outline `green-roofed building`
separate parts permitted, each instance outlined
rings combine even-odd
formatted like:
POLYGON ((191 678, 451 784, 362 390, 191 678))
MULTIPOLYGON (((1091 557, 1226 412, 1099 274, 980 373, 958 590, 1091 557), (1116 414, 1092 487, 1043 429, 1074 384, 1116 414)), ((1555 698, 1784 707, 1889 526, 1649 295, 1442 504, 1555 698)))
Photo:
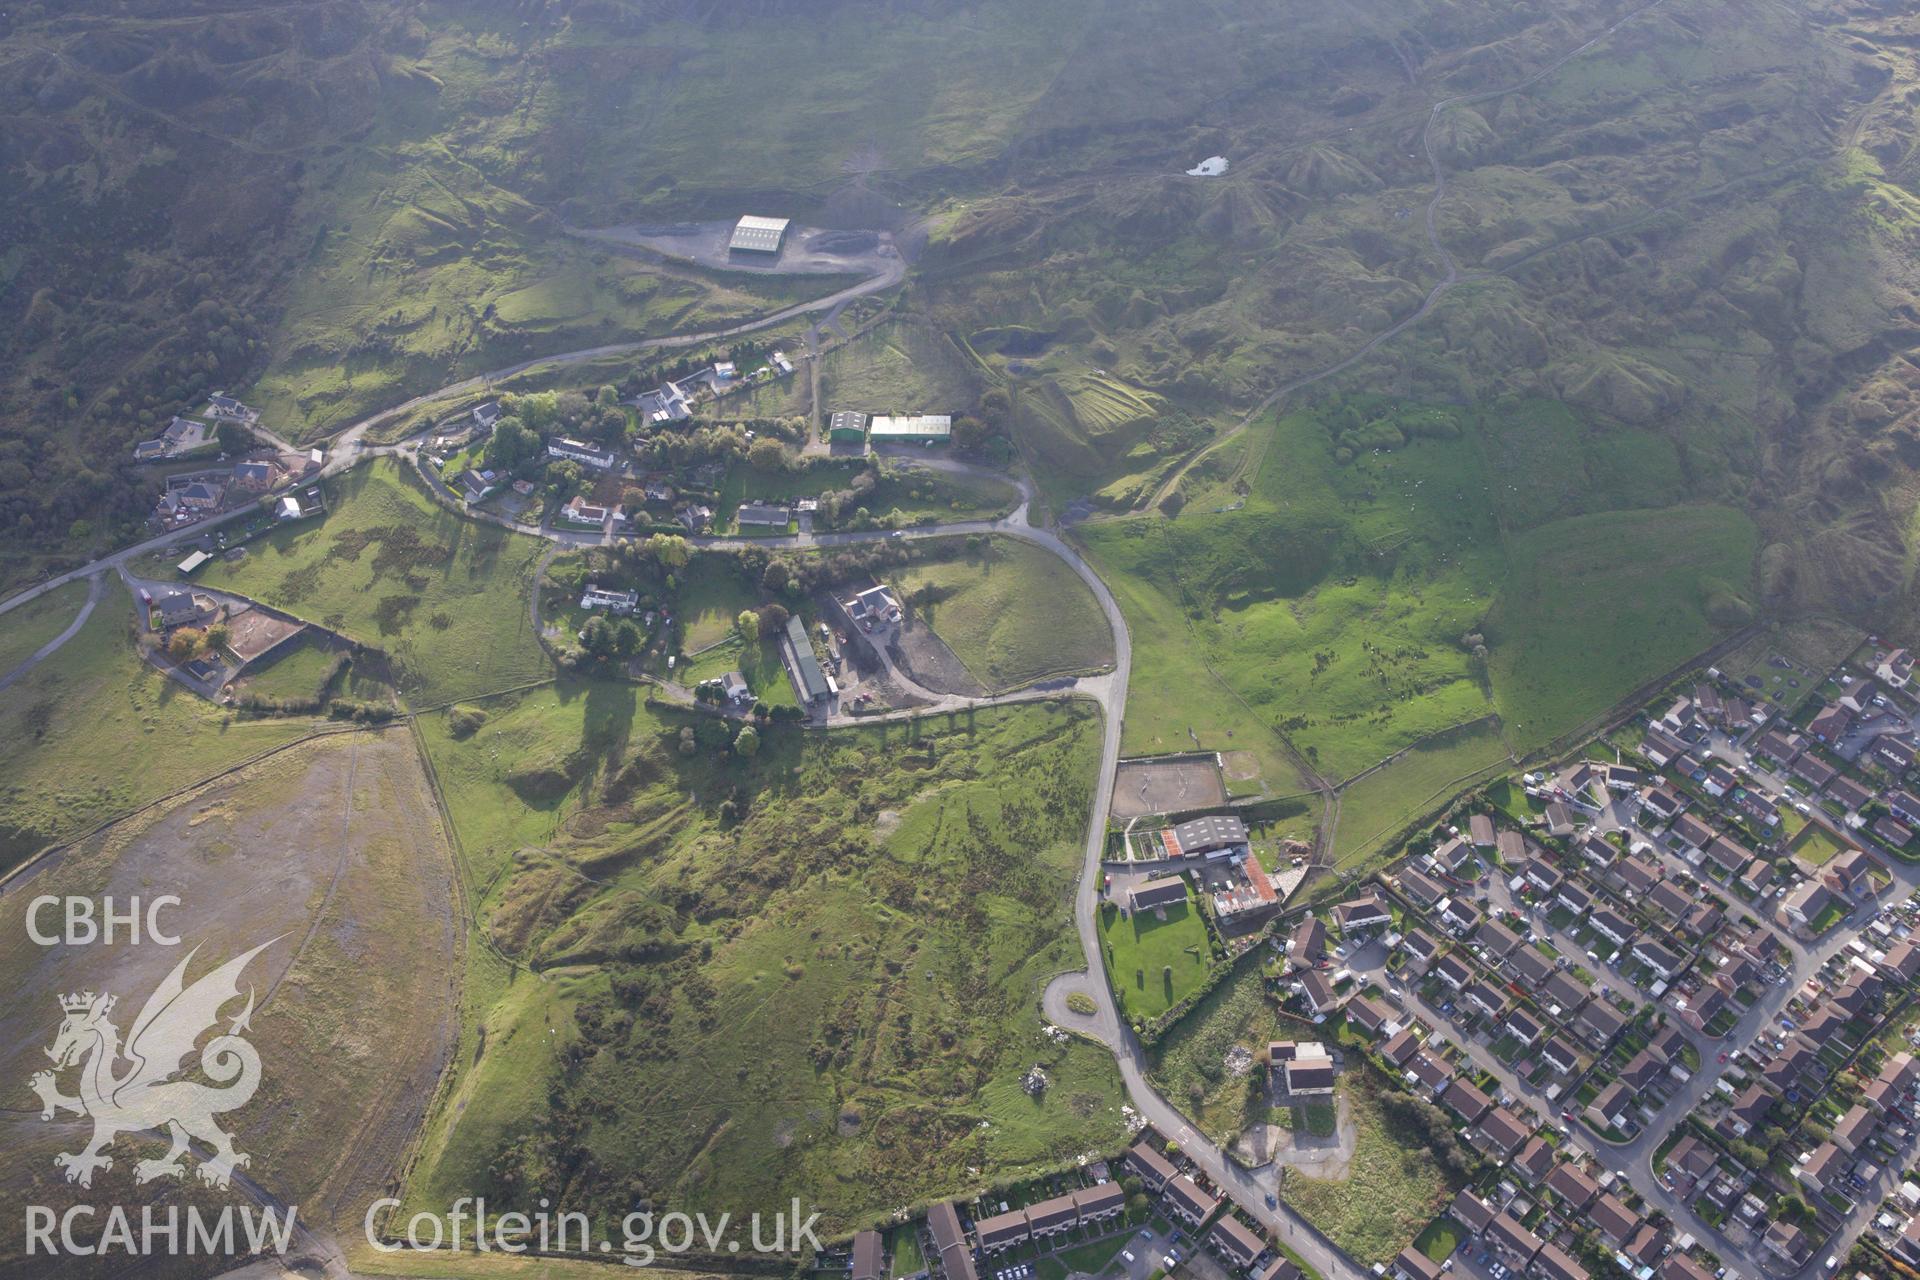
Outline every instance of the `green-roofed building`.
POLYGON ((800 616, 794 614, 789 616, 787 623, 787 636, 793 652, 793 680, 801 703, 810 708, 827 699, 833 691, 816 656, 800 616))
POLYGON ((868 418, 864 412, 842 410, 832 413, 829 420, 828 438, 830 443, 864 445, 866 441, 868 418))

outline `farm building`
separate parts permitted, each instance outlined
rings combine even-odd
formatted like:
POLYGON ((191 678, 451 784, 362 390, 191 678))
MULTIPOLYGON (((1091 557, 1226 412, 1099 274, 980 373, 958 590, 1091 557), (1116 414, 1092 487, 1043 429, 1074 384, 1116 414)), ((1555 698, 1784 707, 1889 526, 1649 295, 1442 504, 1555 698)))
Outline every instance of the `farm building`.
POLYGON ((831 443, 864 444, 866 440, 868 419, 866 414, 858 411, 843 410, 834 412, 830 415, 828 436, 831 443))
POLYGON ((1185 880, 1177 874, 1138 882, 1129 890, 1129 904, 1132 910, 1138 911, 1185 903, 1187 899, 1187 888, 1185 880))
POLYGON ((869 427, 869 437, 875 443, 898 442, 945 443, 951 439, 951 415, 923 415, 879 416, 872 417, 869 427))
POLYGON ((755 528, 784 530, 790 521, 791 513, 788 507, 774 504, 754 502, 741 505, 736 514, 736 523, 743 528, 751 527, 755 528))
POLYGON ((746 215, 738 220, 729 242, 729 250, 778 254, 789 225, 789 219, 746 215))
POLYGON ((788 618, 787 631, 793 664, 792 679, 802 705, 810 707, 826 699, 832 691, 813 649, 800 616, 796 614, 788 618))

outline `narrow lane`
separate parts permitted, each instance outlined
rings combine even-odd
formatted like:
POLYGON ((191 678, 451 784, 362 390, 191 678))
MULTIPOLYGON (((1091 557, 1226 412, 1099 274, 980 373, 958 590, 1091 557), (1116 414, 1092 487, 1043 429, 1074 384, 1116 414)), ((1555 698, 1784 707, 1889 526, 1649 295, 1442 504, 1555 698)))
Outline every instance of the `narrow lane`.
POLYGON ((89 619, 103 593, 104 574, 97 574, 90 579, 87 597, 76 616, 62 632, 9 672, 0 678, 0 691, 7 689, 31 672, 37 665, 59 649, 76 635, 89 619))

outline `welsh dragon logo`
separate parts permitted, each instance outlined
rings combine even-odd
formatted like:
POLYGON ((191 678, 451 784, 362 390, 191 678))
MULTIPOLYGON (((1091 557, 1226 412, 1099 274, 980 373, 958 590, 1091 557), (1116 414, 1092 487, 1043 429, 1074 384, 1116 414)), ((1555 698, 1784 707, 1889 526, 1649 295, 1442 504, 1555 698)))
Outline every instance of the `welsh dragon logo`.
POLYGON ((165 1130, 172 1143, 163 1158, 139 1160, 134 1169, 137 1182, 185 1177, 192 1139, 208 1145, 215 1153, 195 1170, 202 1184, 226 1189, 233 1170, 250 1164, 250 1157, 234 1149, 232 1136, 215 1124, 215 1115, 245 1106, 258 1088, 261 1072, 258 1052, 240 1033, 248 1029, 254 998, 249 988, 246 1007, 199 1052, 199 1068, 214 1086, 179 1077, 201 1034, 217 1026, 221 1008, 239 995, 238 978, 246 966, 270 941, 233 959, 187 986, 184 977, 196 946, 153 991, 135 1019, 124 1043, 111 1016, 117 998, 91 991, 59 997, 64 1017, 53 1044, 44 1050, 55 1068, 34 1073, 28 1083, 41 1099, 43 1121, 63 1111, 93 1119, 93 1136, 82 1150, 53 1157, 69 1181, 90 1187, 95 1169, 111 1169, 113 1160, 103 1152, 123 1133, 165 1130), (55 1073, 79 1066, 78 1096, 62 1093, 55 1073))

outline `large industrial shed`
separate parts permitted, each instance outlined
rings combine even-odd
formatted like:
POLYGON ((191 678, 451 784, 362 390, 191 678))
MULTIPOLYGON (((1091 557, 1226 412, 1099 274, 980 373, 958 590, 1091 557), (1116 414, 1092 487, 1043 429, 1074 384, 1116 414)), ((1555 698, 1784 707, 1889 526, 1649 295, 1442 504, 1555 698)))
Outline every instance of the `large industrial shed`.
POLYGON ((905 416, 874 416, 869 425, 869 437, 875 444, 888 441, 942 443, 951 439, 951 415, 909 415, 905 416))
POLYGON ((729 243, 729 250, 765 253, 778 253, 789 225, 789 219, 746 215, 739 218, 729 243))

